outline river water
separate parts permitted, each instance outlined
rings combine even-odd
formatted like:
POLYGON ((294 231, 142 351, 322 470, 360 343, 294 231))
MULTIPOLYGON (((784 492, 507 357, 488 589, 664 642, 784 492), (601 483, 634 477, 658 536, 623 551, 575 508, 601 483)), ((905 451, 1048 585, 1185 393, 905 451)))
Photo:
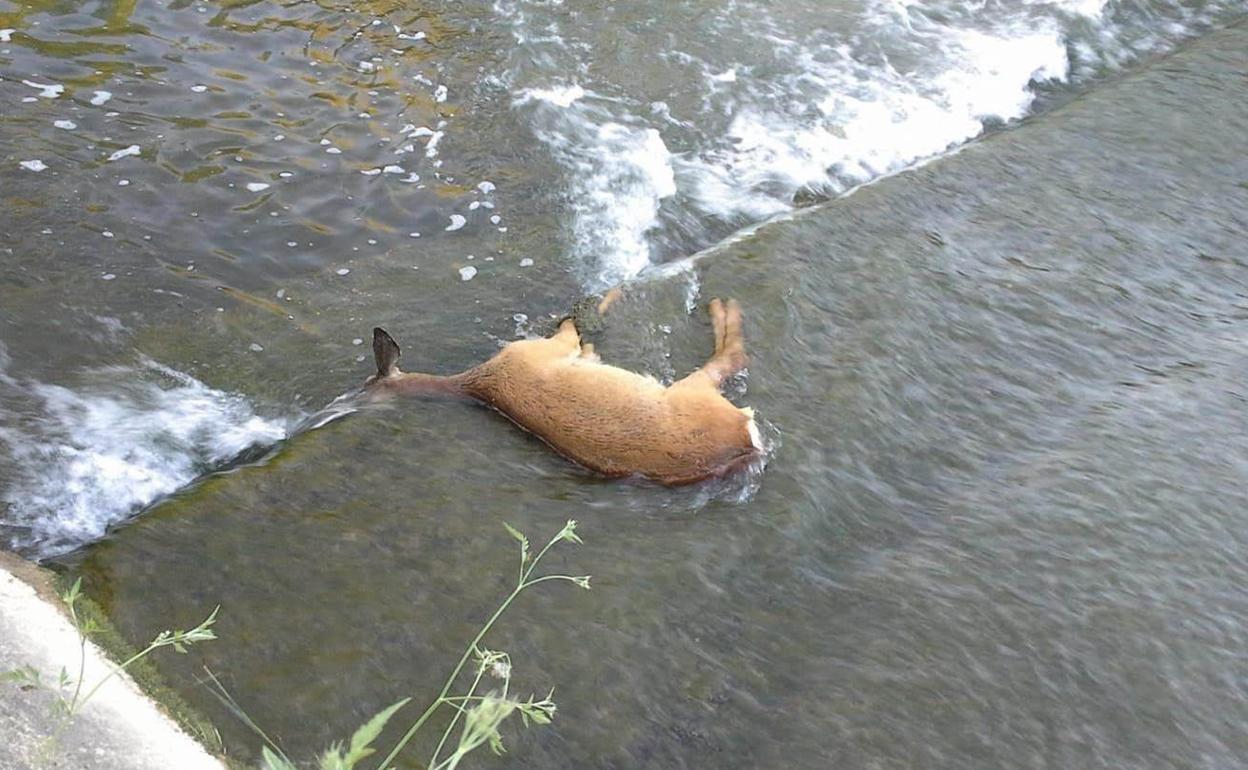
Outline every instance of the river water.
POLYGON ((504 767, 1229 767, 1248 754, 1244 547, 1248 431, 1244 422, 1245 38, 1238 3, 416 3, 20 4, 4 1, 0 19, 0 532, 18 551, 81 571, 121 629, 135 640, 223 605, 219 642, 161 668, 219 726, 230 754, 250 759, 257 742, 194 683, 206 659, 253 716, 297 756, 307 756, 396 698, 428 693, 505 588, 512 550, 502 519, 537 537, 576 517, 588 543, 560 557, 562 568, 595 574, 595 591, 548 590, 524 599, 491 644, 511 651, 523 687, 558 687, 557 725, 512 736, 504 767), (773 446, 766 470, 729 483, 675 491, 590 478, 492 414, 451 402, 393 405, 325 423, 322 408, 369 373, 368 330, 381 323, 404 344, 406 368, 446 372, 471 366, 509 339, 542 331, 577 298, 624 279, 633 287, 596 342, 605 358, 671 380, 698 364, 711 343, 701 304, 718 293, 743 300, 753 364, 731 395, 759 411, 773 446), (857 188, 987 134, 986 139, 920 168, 857 188), (848 195, 789 217, 798 205, 848 195))

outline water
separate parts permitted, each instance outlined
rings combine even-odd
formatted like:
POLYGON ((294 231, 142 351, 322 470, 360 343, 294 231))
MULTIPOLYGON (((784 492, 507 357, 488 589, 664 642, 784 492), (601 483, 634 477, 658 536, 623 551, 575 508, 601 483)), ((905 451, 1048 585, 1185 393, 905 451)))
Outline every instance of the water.
POLYGON ((194 683, 205 659, 258 721, 304 757, 400 696, 426 694, 504 588, 512 548, 502 518, 538 537, 577 517, 588 542, 551 565, 596 575, 592 593, 550 591, 528 597, 491 643, 512 652, 522 688, 557 686, 558 726, 511 736, 504 767, 1063 766, 1231 767, 1244 755, 1242 522, 1246 435, 1242 414, 1243 180, 1243 26, 1150 66, 1152 58, 1239 17, 1236 3, 692 3, 574 4, 502 2, 491 4, 0 4, 0 111, 0 534, 25 553, 82 571, 93 593, 132 639, 191 623, 222 603, 221 641, 161 669, 222 731, 231 755, 250 758, 257 742, 194 683), (386 325, 404 347, 404 367, 449 373, 481 360, 508 339, 543 331, 582 294, 631 275, 637 281, 596 341, 605 359, 673 380, 710 352, 704 300, 730 294, 745 302, 753 366, 731 395, 758 410, 778 444, 767 469, 732 486, 674 490, 592 479, 492 414, 453 403, 394 404, 330 422, 320 409, 370 374, 369 329, 386 325), (917 171, 855 188, 987 133, 989 138, 917 171), (857 189, 843 200, 787 218, 795 207, 857 189))
POLYGON ((53 554, 102 537, 106 526, 183 487, 205 472, 213 471, 251 451, 263 451, 288 435, 289 421, 258 416, 243 396, 219 392, 188 376, 146 360, 138 367, 112 367, 85 373, 88 381, 74 390, 62 386, 5 379, 4 385, 36 398, 33 411, 18 428, 4 428, 0 439, 6 444, 19 474, 3 494, 9 513, 6 526, 17 531, 12 541, 15 546, 53 554))
MULTIPOLYGON (((55 386, 80 375, 70 364, 41 371, 43 352, 22 345, 50 323, 77 337, 101 335, 100 318, 158 339, 114 341, 107 353, 76 349, 84 364, 132 367, 134 350, 195 377, 202 362, 195 351, 169 351, 164 325, 247 327, 238 355, 261 370, 290 348, 289 334, 311 341, 344 372, 362 357, 346 343, 364 338, 378 314, 377 292, 392 289, 396 303, 415 297, 415 287, 453 275, 487 288, 448 290, 485 307, 471 316, 497 340, 509 337, 502 323, 513 312, 559 312, 579 291, 600 289, 715 243, 736 230, 904 167, 1030 112, 1037 97, 1059 101, 1064 84, 1088 84, 1234 15, 1235 3, 1005 3, 982 9, 953 3, 705 3, 614 6, 501 1, 491 6, 176 3, 170 8, 93 2, 71 10, 10 3, 0 7, 0 91, 6 201, 7 343, 18 358, 14 376, 55 386)), ((218 397, 260 399, 269 414, 289 422, 334 397, 323 379, 306 370, 298 389, 272 387, 245 376, 218 397)), ((25 528, 58 512, 24 504, 39 455, 22 445, 42 439, 21 430, 10 452, 7 525, 25 528)), ((123 495, 70 513, 88 540, 153 499, 123 495)), ((205 468, 196 452, 162 447, 149 435, 121 451, 161 457, 155 472, 184 484, 187 467, 205 468)), ((8 410, 51 425, 70 419, 9 392, 8 410)), ((76 541, 17 534, 23 547, 46 555, 76 541)), ((135 407, 163 423, 158 404, 135 407)))

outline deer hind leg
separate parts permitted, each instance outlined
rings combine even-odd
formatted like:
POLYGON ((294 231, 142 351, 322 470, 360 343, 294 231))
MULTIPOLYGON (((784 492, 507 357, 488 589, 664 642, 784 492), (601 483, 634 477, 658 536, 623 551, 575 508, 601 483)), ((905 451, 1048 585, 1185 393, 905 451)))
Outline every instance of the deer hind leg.
POLYGON ((719 388, 723 381, 746 367, 748 363, 741 328, 741 310, 738 301, 730 300, 726 303, 714 298, 708 308, 715 336, 715 346, 713 355, 702 367, 672 386, 719 388))
POLYGON ((742 330, 742 314, 740 304, 734 299, 730 299, 725 303, 717 298, 710 301, 709 310, 715 334, 715 346, 714 353, 701 370, 715 386, 719 386, 724 380, 748 366, 748 358, 745 351, 742 330))

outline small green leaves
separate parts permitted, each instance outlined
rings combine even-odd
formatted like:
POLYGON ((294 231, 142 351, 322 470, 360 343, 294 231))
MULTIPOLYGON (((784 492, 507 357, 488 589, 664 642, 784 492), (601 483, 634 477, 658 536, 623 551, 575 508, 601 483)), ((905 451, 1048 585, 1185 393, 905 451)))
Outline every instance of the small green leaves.
POLYGON ((44 686, 39 671, 31 665, 27 664, 15 669, 0 673, 0 682, 9 682, 24 690, 38 689, 44 686))
POLYGON ((545 725, 551 722, 557 709, 556 705, 553 699, 553 688, 545 699, 539 701, 534 701, 534 696, 530 696, 529 700, 523 703, 518 703, 517 707, 521 714, 522 720, 527 728, 530 720, 539 725, 545 725))
MULTIPOLYGON (((576 533, 577 522, 569 519, 561 530, 536 554, 532 552, 529 539, 515 527, 503 521, 504 528, 520 545, 519 575, 515 587, 465 650, 440 693, 378 765, 378 770, 395 770, 394 762, 433 713, 444 707, 453 709, 455 713, 427 764, 428 770, 456 770, 466 756, 476 749, 486 745, 497 755, 505 752, 499 728, 510 715, 518 711, 525 726, 550 724, 557 710, 552 691, 540 701, 533 694, 524 702, 508 695, 513 664, 508 653, 487 648, 481 643, 498 619, 521 592, 541 582, 568 581, 584 589, 590 589, 591 575, 550 574, 532 577, 546 553, 559 542, 583 543, 576 533), (450 694, 471 659, 475 677, 463 695, 450 694), (502 680, 501 691, 478 696, 477 688, 487 674, 502 680), (460 729, 459 739, 449 756, 440 758, 443 747, 456 729, 460 729)), ((372 743, 379 737, 387 722, 408 700, 404 699, 378 714, 356 731, 347 747, 340 743, 333 744, 321 757, 319 770, 354 770, 360 761, 373 754, 372 743)), ((294 766, 242 711, 210 672, 210 679, 222 693, 216 695, 268 743, 263 749, 263 770, 295 770, 294 766)), ((157 646, 165 644, 178 645, 215 637, 210 629, 216 615, 215 611, 206 621, 190 632, 164 632, 153 644, 157 646)))
POLYGON ((506 529, 514 538, 518 540, 521 545, 521 552, 522 564, 527 562, 529 558, 529 542, 526 536, 505 521, 503 525, 506 529))
POLYGON ((81 577, 78 577, 69 589, 61 594, 60 597, 64 604, 68 607, 72 609, 76 603, 81 594, 81 577))
POLYGON ((569 520, 555 539, 579 544, 583 543, 582 539, 574 533, 578 522, 574 520, 569 520))
POLYGON ((388 707, 374 716, 357 730, 352 736, 348 751, 345 757, 346 767, 351 769, 357 763, 374 752, 370 745, 380 734, 391 717, 412 699, 405 698, 388 707))
POLYGON ((276 754, 267 746, 262 746, 262 770, 297 770, 294 764, 285 758, 276 754))
POLYGON ((182 641, 188 644, 203 641, 215 640, 217 637, 210 627, 214 624, 220 609, 220 605, 217 605, 207 618, 196 627, 186 632, 182 636, 182 641))
POLYGON ((210 628, 215 622, 220 606, 218 605, 206 619, 197 626, 187 631, 163 631, 154 638, 149 647, 153 649, 164 646, 172 646, 177 653, 186 654, 188 646, 198 642, 214 640, 218 637, 210 628))
POLYGON ((446 770, 454 770, 465 755, 486 743, 495 754, 500 755, 505 751, 498 727, 519 706, 517 702, 491 694, 486 696, 466 712, 464 727, 457 748, 445 764, 446 770))

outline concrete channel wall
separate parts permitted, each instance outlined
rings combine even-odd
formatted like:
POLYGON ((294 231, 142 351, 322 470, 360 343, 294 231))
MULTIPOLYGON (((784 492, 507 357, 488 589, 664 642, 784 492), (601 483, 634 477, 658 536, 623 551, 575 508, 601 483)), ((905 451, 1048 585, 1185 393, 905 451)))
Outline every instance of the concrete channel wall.
MULTIPOLYGON (((225 766, 185 733, 124 675, 110 679, 67 724, 50 709, 54 701, 52 693, 9 685, 0 686, 0 770, 59 768, 79 770, 224 770, 225 766)), ((63 666, 74 676, 79 659, 79 637, 51 589, 47 573, 17 558, 0 552, 0 673, 31 665, 46 682, 55 683, 63 666)), ((105 677, 113 667, 94 644, 87 644, 84 684, 88 687, 105 677)))

